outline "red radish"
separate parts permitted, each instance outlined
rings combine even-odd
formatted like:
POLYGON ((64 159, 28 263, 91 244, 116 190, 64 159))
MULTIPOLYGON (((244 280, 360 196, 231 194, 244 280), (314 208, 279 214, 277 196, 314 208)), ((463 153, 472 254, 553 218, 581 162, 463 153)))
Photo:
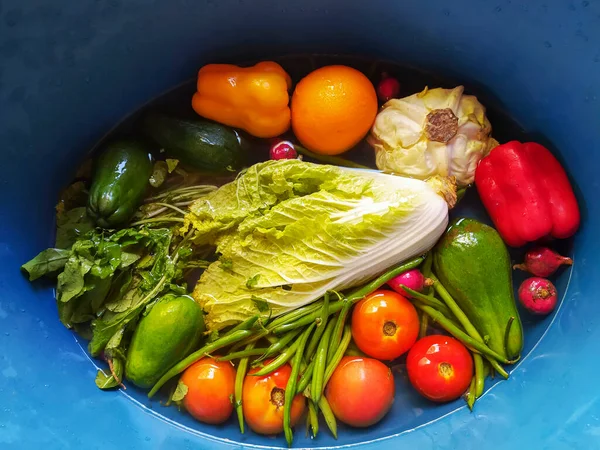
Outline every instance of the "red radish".
POLYGON ((382 78, 377 87, 377 93, 380 100, 385 103, 389 100, 398 96, 400 89, 400 84, 396 78, 390 77, 385 71, 382 75, 382 78))
POLYGON ((410 295, 403 289, 403 286, 416 291, 421 292, 426 286, 430 286, 434 283, 431 279, 427 278, 417 269, 412 269, 401 274, 393 278, 387 283, 392 289, 405 297, 410 295))
POLYGON ((297 153, 292 143, 288 141, 280 141, 273 144, 270 149, 270 157, 272 160, 293 159, 297 159, 297 153))
POLYGON ((557 291, 554 285, 548 279, 537 277, 532 277, 525 280, 520 286, 518 291, 519 299, 523 307, 534 314, 541 315, 546 315, 553 311, 557 303, 557 291))
POLYGON ((572 265, 572 259, 565 257, 546 247, 537 247, 530 250, 526 253, 524 263, 515 265, 512 268, 526 271, 538 277, 547 277, 551 275, 562 265, 572 265))

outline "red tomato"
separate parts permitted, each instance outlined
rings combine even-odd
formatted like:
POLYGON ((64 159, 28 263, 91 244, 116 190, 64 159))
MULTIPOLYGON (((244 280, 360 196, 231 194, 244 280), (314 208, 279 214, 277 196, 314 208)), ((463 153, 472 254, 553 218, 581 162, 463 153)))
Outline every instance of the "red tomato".
POLYGON ((181 381, 188 387, 188 391, 183 400, 183 405, 190 414, 199 421, 212 424, 218 424, 227 420, 233 411, 232 397, 234 393, 234 388, 236 372, 231 362, 219 362, 211 358, 206 357, 201 359, 189 367, 182 375, 181 381))
POLYGON ((385 290, 378 290, 361 300, 355 307, 352 317, 352 336, 359 349, 369 356, 382 360, 394 360, 409 350, 418 337, 419 327, 419 319, 415 308, 406 298, 396 292, 385 290))
MULTIPOLYGON (((283 431, 283 417, 285 398, 285 389, 291 373, 291 366, 288 363, 270 374, 261 377, 253 376, 260 368, 251 369, 244 380, 242 396, 242 406, 245 419, 251 429, 260 434, 276 434, 283 431)), ((291 426, 295 425, 303 414, 305 407, 305 400, 303 394, 298 394, 293 398, 291 413, 291 426)), ((270 361, 265 361, 266 366, 270 361)))
POLYGON ((461 396, 469 387, 473 374, 473 363, 471 355, 465 346, 455 338, 439 335, 431 335, 420 339, 410 350, 407 357, 407 369, 410 382, 419 393, 432 401, 443 402, 454 400, 461 396))
POLYGON ((380 361, 370 358, 344 356, 335 370, 326 388, 326 397, 335 416, 341 421, 349 425, 357 427, 367 427, 376 423, 384 417, 391 407, 394 400, 395 388, 393 376, 390 369, 380 361))

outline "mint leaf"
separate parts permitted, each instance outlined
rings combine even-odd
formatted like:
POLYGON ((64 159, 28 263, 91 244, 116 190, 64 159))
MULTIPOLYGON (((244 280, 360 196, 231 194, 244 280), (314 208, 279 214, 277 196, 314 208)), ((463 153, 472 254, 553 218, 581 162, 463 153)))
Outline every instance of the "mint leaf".
POLYGON ((58 248, 50 248, 41 252, 34 258, 21 266, 21 269, 27 273, 30 281, 33 281, 47 274, 50 274, 56 272, 64 267, 68 260, 72 251, 58 248))
POLYGON ((187 394, 188 392, 188 386, 184 383, 181 381, 179 381, 175 390, 175 391, 170 399, 174 402, 179 402, 183 400, 187 394))
POLYGON ((257 274, 247 280, 246 282, 246 286, 248 289, 252 289, 253 288, 257 285, 260 278, 260 274, 257 274))

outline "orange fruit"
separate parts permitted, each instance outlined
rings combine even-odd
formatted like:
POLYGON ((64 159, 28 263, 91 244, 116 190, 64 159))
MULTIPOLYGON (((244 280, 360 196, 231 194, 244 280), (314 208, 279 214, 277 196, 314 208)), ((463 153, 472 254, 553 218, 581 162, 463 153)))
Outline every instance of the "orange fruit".
POLYGON ((332 65, 315 70, 302 79, 297 85, 293 93, 291 105, 292 128, 301 144, 316 153, 327 155, 335 155, 345 152, 357 144, 369 131, 377 115, 378 103, 375 88, 366 76, 359 71, 350 67, 341 65, 332 65))

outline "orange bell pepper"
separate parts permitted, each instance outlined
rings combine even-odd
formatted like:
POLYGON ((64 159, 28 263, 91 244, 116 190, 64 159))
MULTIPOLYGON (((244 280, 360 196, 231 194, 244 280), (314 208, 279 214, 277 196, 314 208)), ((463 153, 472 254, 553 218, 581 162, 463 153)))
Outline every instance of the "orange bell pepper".
POLYGON ((288 91, 291 87, 291 78, 278 63, 267 61, 245 68, 227 64, 209 64, 198 70, 197 91, 192 98, 192 108, 201 116, 232 127, 242 129, 259 138, 269 138, 278 136, 289 130, 291 118, 288 91))

